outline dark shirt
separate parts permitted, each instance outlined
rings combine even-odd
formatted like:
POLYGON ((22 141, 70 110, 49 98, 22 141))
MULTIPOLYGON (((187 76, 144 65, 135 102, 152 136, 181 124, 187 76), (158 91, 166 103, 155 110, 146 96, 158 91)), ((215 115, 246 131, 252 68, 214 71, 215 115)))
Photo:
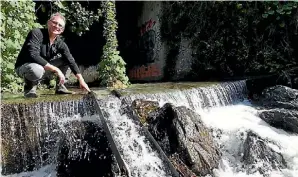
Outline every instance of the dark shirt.
POLYGON ((39 29, 34 29, 30 31, 27 37, 17 58, 17 60, 15 64, 15 68, 17 68, 26 63, 36 63, 41 65, 44 66, 52 60, 54 59, 59 60, 65 60, 66 64, 68 64, 70 68, 74 74, 78 74, 81 72, 80 71, 73 57, 70 52, 68 47, 64 41, 58 36, 52 45, 50 47, 50 42, 49 38, 48 29, 41 29, 37 28, 39 29))

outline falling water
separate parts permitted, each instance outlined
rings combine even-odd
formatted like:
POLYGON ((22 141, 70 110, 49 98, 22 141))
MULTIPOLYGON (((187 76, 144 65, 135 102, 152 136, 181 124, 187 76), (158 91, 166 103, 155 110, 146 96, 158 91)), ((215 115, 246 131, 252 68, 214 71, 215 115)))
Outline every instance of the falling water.
MULTIPOLYGON (((259 118, 258 114, 261 110, 254 108, 246 99, 246 88, 245 81, 238 81, 219 84, 214 86, 184 90, 179 90, 167 93, 145 94, 141 94, 126 96, 122 98, 128 103, 132 103, 136 99, 143 99, 157 101, 161 106, 167 103, 171 103, 177 106, 185 106, 194 110, 201 115, 202 120, 212 131, 216 142, 218 143, 223 154, 219 167, 214 170, 214 177, 257 177, 261 176, 278 177, 298 177, 298 136, 270 126, 259 118), (276 152, 281 154, 286 162, 286 168, 273 168, 270 161, 265 159, 257 159, 256 163, 252 166, 248 165, 243 162, 244 151, 243 144, 249 132, 252 132, 261 138, 272 149, 276 152), (258 169, 258 167, 266 169, 261 173, 258 169)), ((171 176, 163 161, 142 133, 140 127, 125 114, 120 111, 120 101, 115 98, 110 98, 104 102, 101 102, 108 123, 117 146, 121 152, 123 158, 127 165, 132 176, 152 177, 157 176, 164 177, 171 176)), ((90 119, 90 121, 100 123, 96 117, 89 117, 95 112, 86 112, 88 105, 82 102, 71 102, 55 104, 48 103, 40 104, 29 114, 25 110, 28 108, 16 105, 8 115, 15 115, 17 116, 9 118, 10 122, 5 128, 9 130, 11 137, 20 136, 20 126, 27 126, 35 123, 37 136, 44 141, 49 140, 49 145, 40 145, 37 149, 36 157, 40 157, 43 151, 53 152, 50 156, 54 158, 56 135, 53 130, 60 129, 68 122, 72 120, 77 120, 90 119), (20 117, 29 117, 28 122, 22 122, 20 117), (35 113, 37 116, 29 116, 35 113), (33 117, 39 117, 42 119, 37 119, 33 117), (46 127, 44 130, 39 127, 46 127), (56 121, 60 123, 52 123, 56 121)), ((56 175, 56 165, 52 163, 40 160, 32 172, 24 172, 10 176, 52 177, 56 175)))
POLYGON ((212 129, 215 140, 218 143, 223 154, 219 168, 214 170, 215 177, 261 177, 265 176, 274 177, 298 177, 298 136, 294 134, 290 134, 282 130, 272 127, 262 120, 258 115, 262 110, 256 109, 246 98, 247 94, 246 86, 244 81, 238 81, 229 83, 219 84, 215 86, 200 88, 196 88, 189 90, 179 90, 169 93, 143 94, 128 96, 124 99, 130 103, 136 99, 142 99, 154 101, 158 101, 161 106, 167 103, 171 103, 177 106, 185 106, 195 111, 200 114, 203 121, 208 127, 212 129), (244 152, 243 145, 248 132, 252 132, 262 138, 267 143, 266 145, 273 149, 277 153, 281 153, 287 164, 287 168, 281 169, 273 169, 270 160, 257 159, 257 163, 248 167, 243 162, 243 156, 244 152), (261 174, 258 168, 264 170, 261 174))
POLYGON ((249 102, 245 101, 238 104, 215 108, 211 108, 210 110, 201 112, 202 118, 206 125, 214 130, 214 135, 218 144, 219 144, 223 153, 223 157, 219 168, 215 170, 215 177, 229 177, 233 176, 238 177, 260 177, 264 176, 256 169, 260 168, 264 170, 263 174, 269 177, 298 177, 298 136, 294 134, 290 134, 282 130, 272 127, 258 117, 258 113, 262 110, 258 110, 252 106, 249 102), (243 145, 249 131, 250 131, 256 134, 265 142, 267 146, 271 148, 276 152, 282 154, 287 164, 287 168, 283 169, 272 169, 272 160, 256 158, 257 162, 253 165, 253 169, 248 169, 242 160, 244 153, 243 145))
POLYGON ((118 148, 128 166, 130 173, 131 177, 164 177, 171 176, 170 171, 165 167, 163 162, 156 151, 150 145, 150 144, 144 135, 141 134, 141 127, 125 114, 121 114, 120 110, 121 102, 119 99, 112 99, 103 103, 107 104, 103 110, 106 114, 106 120, 110 128, 115 141, 118 148))
MULTIPOLYGON (((0 168, 2 175, 9 177, 15 177, 30 176, 34 177, 51 176, 56 176, 57 160, 61 145, 68 143, 70 147, 77 145, 83 145, 76 143, 82 138, 73 133, 88 133, 88 126, 102 127, 96 116, 90 116, 94 115, 94 111, 89 109, 89 106, 85 100, 73 100, 75 101, 51 102, 38 103, 30 105, 24 104, 3 105, 1 111, 3 116, 1 126, 1 136, 2 140, 1 147, 1 164, 0 168), (95 125, 90 125, 92 123, 95 125)), ((74 155, 76 149, 70 149, 69 156, 74 155)), ((100 134, 100 129, 93 133, 100 134)))

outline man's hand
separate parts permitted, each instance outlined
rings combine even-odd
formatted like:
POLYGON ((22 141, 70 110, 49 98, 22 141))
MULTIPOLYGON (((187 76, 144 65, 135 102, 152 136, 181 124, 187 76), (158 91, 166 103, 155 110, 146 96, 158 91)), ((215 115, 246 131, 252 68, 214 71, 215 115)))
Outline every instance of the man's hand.
POLYGON ((63 84, 62 85, 65 83, 65 77, 63 73, 62 73, 60 69, 59 68, 56 72, 59 78, 59 84, 63 84))
POLYGON ((86 91, 90 92, 90 90, 88 86, 83 79, 81 82, 80 80, 80 88, 83 89, 88 90, 86 91))
POLYGON ((55 67, 55 66, 48 63, 44 66, 45 71, 46 70, 49 70, 56 73, 58 75, 60 82, 59 80, 59 84, 62 84, 62 86, 65 82, 65 77, 64 75, 59 68, 55 67))
POLYGON ((80 84, 80 88, 83 89, 88 90, 86 91, 90 92, 90 90, 88 86, 85 82, 81 74, 76 74, 77 79, 78 79, 80 84))

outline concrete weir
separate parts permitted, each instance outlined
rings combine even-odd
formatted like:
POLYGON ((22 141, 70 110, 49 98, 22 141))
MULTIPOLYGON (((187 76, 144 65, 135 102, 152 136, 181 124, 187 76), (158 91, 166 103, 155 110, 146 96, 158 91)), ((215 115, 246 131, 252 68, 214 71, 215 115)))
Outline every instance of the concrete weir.
MULTIPOLYGON (((181 94, 190 94, 195 89, 202 88, 199 92, 203 95, 209 93, 208 88, 218 90, 227 96, 232 92, 236 93, 237 98, 231 97, 227 97, 227 102, 237 99, 245 89, 244 80, 230 84, 206 83, 174 83, 136 84, 127 89, 118 91, 117 94, 104 89, 94 89, 93 94, 81 94, 70 96, 56 96, 41 94, 41 97, 37 99, 28 99, 16 98, 10 99, 7 97, 2 101, 1 112, 1 175, 6 176, 22 173, 28 173, 32 171, 36 171, 48 165, 53 166, 55 176, 84 176, 88 173, 96 174, 96 176, 155 176, 160 173, 163 176, 179 176, 179 174, 162 149, 145 126, 140 123, 139 118, 135 116, 124 115, 121 111, 123 104, 126 104, 129 108, 132 101, 136 98, 144 96, 150 98, 159 94, 168 94, 170 99, 172 94, 177 94, 180 99, 181 94)), ((187 98, 192 99, 189 95, 185 95, 187 98)), ((210 106, 217 103, 210 103, 210 106)))

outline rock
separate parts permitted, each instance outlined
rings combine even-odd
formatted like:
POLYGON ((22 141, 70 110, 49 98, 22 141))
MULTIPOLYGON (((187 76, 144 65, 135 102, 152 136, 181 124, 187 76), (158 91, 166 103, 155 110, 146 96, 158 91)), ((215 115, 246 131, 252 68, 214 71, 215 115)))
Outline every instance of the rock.
POLYGON ((268 110, 261 111, 259 115, 261 119, 262 119, 269 124, 274 127, 283 129, 284 130, 289 132, 298 133, 298 111, 295 111, 287 109, 272 109, 268 110))
POLYGON ((262 97, 261 95, 260 100, 257 101, 256 104, 267 109, 281 108, 294 110, 298 110, 298 90, 292 89, 285 86, 278 85, 278 86, 271 87, 266 89, 262 92, 262 97))
POLYGON ((289 88, 285 86, 279 85, 276 86, 267 88, 262 92, 263 100, 264 101, 274 101, 285 102, 289 102, 295 100, 297 100, 298 96, 298 90, 289 88))
POLYGON ((132 102, 132 108, 138 116, 140 119, 141 123, 145 123, 148 121, 146 120, 150 113, 151 113, 155 111, 159 108, 159 103, 154 101, 150 101, 146 100, 137 99, 132 102))
POLYGON ((285 86, 278 85, 264 89, 260 98, 261 99, 254 103, 261 107, 263 109, 259 113, 260 118, 272 126, 283 129, 286 131, 291 132, 298 133, 298 90, 292 89, 285 86))
POLYGON ((250 131, 247 133, 247 137, 244 143, 244 150, 243 161, 246 166, 248 173, 252 174, 258 171, 262 174, 266 175, 267 172, 274 170, 279 170, 287 167, 286 161, 280 153, 276 152, 267 144, 271 143, 267 141, 262 139, 254 133, 250 131))
POLYGON ((178 154, 172 154, 169 159, 170 161, 178 172, 182 175, 180 176, 187 177, 196 177, 196 175, 188 168, 186 164, 182 162, 178 154))
POLYGON ((216 168, 218 166, 221 154, 217 146, 214 142, 211 134, 209 130, 203 123, 200 119, 200 116, 191 110, 184 107, 175 107, 170 104, 166 104, 153 116, 149 116, 149 130, 159 143, 167 155, 178 154, 181 161, 182 162, 197 175, 204 175, 212 173, 212 169, 216 168))

